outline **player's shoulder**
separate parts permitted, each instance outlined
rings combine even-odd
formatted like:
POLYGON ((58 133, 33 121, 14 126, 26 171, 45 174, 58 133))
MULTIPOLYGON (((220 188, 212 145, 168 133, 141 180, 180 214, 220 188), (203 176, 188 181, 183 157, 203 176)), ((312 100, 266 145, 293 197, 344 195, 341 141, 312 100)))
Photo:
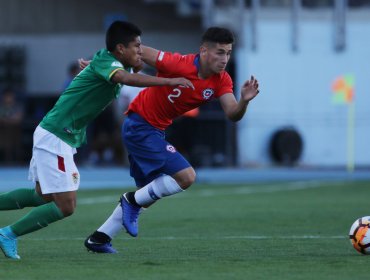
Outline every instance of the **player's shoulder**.
POLYGON ((195 64, 195 63, 199 56, 196 54, 185 54, 187 55, 182 55, 182 59, 185 59, 183 60, 190 64, 195 64))
POLYGON ((113 54, 106 49, 102 49, 98 51, 97 51, 94 56, 92 60, 92 63, 96 63, 104 61, 116 62, 118 65, 119 63, 122 68, 122 64, 113 56, 113 54))
POLYGON ((108 50, 103 48, 103 49, 98 50, 94 55, 92 61, 100 59, 104 57, 109 57, 110 53, 108 50))
POLYGON ((198 55, 196 54, 192 54, 192 53, 190 54, 183 54, 181 55, 184 59, 192 61, 194 61, 198 55))
POLYGON ((226 79, 231 79, 231 78, 230 74, 226 71, 222 71, 220 74, 220 77, 226 79))
POLYGON ((103 71, 103 72, 107 71, 110 72, 115 69, 120 69, 128 71, 126 72, 131 72, 131 67, 126 67, 119 61, 115 58, 113 54, 106 49, 100 49, 94 56, 90 64, 92 70, 95 71, 99 72, 103 71))
POLYGON ((196 57, 196 54, 183 54, 176 52, 161 52, 159 55, 158 60, 160 60, 166 56, 173 59, 174 60, 176 60, 189 63, 190 61, 192 64, 196 57))
POLYGON ((219 73, 214 75, 213 78, 215 80, 222 81, 220 82, 225 82, 232 81, 230 74, 227 71, 223 71, 219 73))
POLYGON ((221 73, 215 74, 211 80, 213 85, 217 87, 218 88, 231 87, 233 86, 233 82, 230 75, 226 71, 222 71, 221 73))

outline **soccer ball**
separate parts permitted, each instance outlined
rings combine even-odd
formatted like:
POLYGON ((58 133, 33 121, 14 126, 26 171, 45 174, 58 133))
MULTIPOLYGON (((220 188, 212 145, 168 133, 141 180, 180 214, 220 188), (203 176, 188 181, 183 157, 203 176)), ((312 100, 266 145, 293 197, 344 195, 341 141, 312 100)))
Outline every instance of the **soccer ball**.
POLYGON ((352 244, 355 249, 359 252, 366 255, 370 254, 370 216, 366 216, 356 220, 351 227, 349 234, 349 237, 352 244))

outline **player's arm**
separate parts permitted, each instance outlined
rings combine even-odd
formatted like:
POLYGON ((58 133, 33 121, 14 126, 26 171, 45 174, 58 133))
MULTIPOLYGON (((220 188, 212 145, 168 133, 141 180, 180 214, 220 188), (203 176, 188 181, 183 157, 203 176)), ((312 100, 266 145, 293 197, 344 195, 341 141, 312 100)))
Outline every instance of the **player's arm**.
POLYGON ((131 86, 139 87, 160 86, 181 86, 194 89, 192 82, 184 78, 165 78, 146 75, 141 74, 137 73, 130 73, 123 70, 119 70, 111 77, 111 81, 115 83, 119 83, 131 86))
MULTIPOLYGON (((157 58, 160 51, 156 49, 142 45, 141 44, 142 54, 142 61, 147 64, 153 67, 155 67, 157 58)), ((91 60, 86 60, 82 58, 80 58, 79 60, 78 58, 78 63, 81 70, 82 70, 90 64, 91 60)), ((142 63, 140 66, 133 68, 133 71, 136 73, 143 69, 144 65, 142 63)))
MULTIPOLYGON (((79 60, 78 58, 78 63, 81 70, 82 70, 88 66, 91 62, 91 60, 86 60, 82 58, 80 58, 79 60)), ((140 71, 144 68, 144 64, 142 63, 138 66, 133 67, 133 72, 136 73, 140 71)))
MULTIPOLYGON (((142 61, 147 64, 153 67, 155 67, 157 58, 160 51, 153 48, 141 45, 142 51, 142 61)), ((78 63, 81 70, 82 70, 90 64, 91 60, 86 60, 82 58, 80 58, 79 60, 78 58, 78 63)), ((136 74, 138 72, 144 68, 144 64, 142 64, 138 66, 133 68, 133 70, 136 74)))
POLYGON ((156 49, 146 46, 143 45, 141 46, 142 50, 142 60, 147 64, 153 67, 157 66, 156 65, 157 58, 159 54, 160 51, 156 49))
MULTIPOLYGON (((131 86, 139 87, 160 86, 182 86, 194 89, 193 84, 188 80, 184 78, 163 78, 146 75, 136 73, 141 70, 142 66, 141 65, 134 69, 134 73, 130 73, 123 70, 119 70, 112 76, 111 80, 115 83, 119 83, 131 86)), ((83 69, 88 65, 89 65, 91 61, 86 60, 82 59, 82 58, 78 60, 80 68, 83 69)))
POLYGON ((241 96, 239 101, 236 100, 233 94, 225 94, 220 97, 220 102, 223 109, 227 117, 232 121, 236 122, 240 120, 244 115, 247 109, 249 102, 259 93, 258 86, 258 82, 252 75, 251 79, 245 82, 241 90, 241 96))

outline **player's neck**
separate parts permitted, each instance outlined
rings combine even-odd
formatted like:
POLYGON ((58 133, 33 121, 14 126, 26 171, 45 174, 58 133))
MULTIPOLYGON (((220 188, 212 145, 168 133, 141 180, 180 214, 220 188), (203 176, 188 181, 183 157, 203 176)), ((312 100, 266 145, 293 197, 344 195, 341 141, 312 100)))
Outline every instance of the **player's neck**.
POLYGON ((201 79, 207 79, 213 75, 214 75, 213 71, 203 63, 202 62, 201 60, 200 62, 198 72, 198 77, 201 79))

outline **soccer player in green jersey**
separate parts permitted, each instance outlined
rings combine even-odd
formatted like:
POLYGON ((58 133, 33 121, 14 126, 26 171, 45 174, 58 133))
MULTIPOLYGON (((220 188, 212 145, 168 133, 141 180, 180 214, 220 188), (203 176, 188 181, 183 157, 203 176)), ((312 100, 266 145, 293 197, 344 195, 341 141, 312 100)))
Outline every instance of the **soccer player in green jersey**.
POLYGON ((73 214, 76 206, 76 192, 79 186, 80 176, 73 158, 77 148, 86 142, 86 126, 117 97, 122 85, 144 87, 162 85, 194 87, 189 80, 182 78, 169 79, 143 75, 136 73, 131 73, 131 68, 141 68, 141 31, 134 25, 128 22, 116 21, 108 29, 106 35, 106 48, 97 52, 90 64, 78 74, 53 107, 43 119, 34 132, 33 152, 29 172, 29 179, 35 182, 35 189, 17 189, 0 195, 0 210, 6 210, 21 209, 25 207, 34 207, 28 214, 12 224, 0 229, 0 247, 6 257, 13 259, 20 259, 17 250, 17 237, 36 231, 73 214))

